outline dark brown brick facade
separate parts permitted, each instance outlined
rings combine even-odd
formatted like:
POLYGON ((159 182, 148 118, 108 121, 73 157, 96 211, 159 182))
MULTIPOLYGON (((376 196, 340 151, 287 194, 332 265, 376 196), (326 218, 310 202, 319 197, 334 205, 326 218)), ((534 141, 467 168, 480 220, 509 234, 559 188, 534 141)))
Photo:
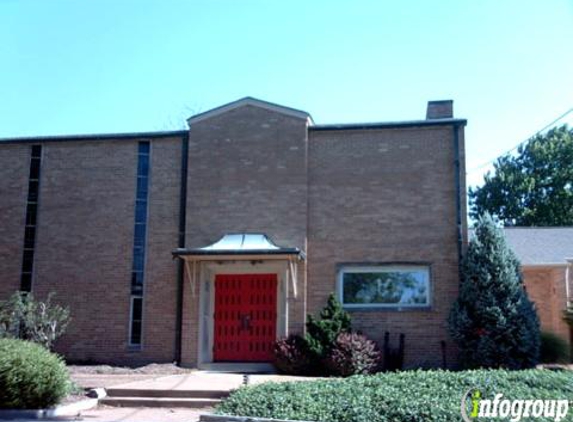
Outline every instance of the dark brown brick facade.
MULTIPOLYGON (((391 333, 395 342, 399 332, 406 335, 406 363, 410 365, 441 365, 440 341, 446 342, 450 362, 454 355, 446 330, 446 318, 458 289, 458 243, 457 239, 454 129, 460 132, 461 176, 464 172, 463 120, 362 128, 333 129, 309 126, 309 120, 296 115, 247 103, 192 124, 189 132, 152 137, 144 315, 143 347, 136 352, 128 348, 130 283, 132 257, 137 151, 137 141, 150 139, 143 135, 113 139, 36 140, 44 146, 33 292, 41 297, 54 290, 59 301, 70 306, 74 321, 57 348, 70 359, 127 363, 171 361, 177 357, 177 262, 170 253, 178 246, 182 139, 189 136, 185 247, 202 247, 230 232, 265 232, 276 244, 303 249, 308 257, 299 267, 298 298, 289 293, 288 332, 303 332, 306 313, 316 313, 336 286, 337 269, 342 263, 427 263, 431 268, 432 303, 430 309, 403 311, 352 311, 355 326, 381 343, 385 330, 391 333)), ((4 298, 19 287, 30 141, 13 141, 0 144, 0 192, 0 298, 4 298)), ((182 321, 182 363, 191 366, 198 364, 200 294, 192 295, 189 280, 184 278, 182 321)), ((460 188, 461 216, 465 223, 465 184, 462 176, 460 188)))

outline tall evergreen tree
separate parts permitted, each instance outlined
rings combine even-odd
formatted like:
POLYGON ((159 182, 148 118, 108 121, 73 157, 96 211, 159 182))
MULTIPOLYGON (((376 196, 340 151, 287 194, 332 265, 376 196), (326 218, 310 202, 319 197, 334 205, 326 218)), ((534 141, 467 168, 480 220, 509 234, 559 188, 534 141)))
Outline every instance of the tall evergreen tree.
POLYGON ((459 296, 452 309, 449 317, 450 333, 460 349, 460 357, 462 365, 469 368, 499 368, 518 369, 532 367, 538 362, 540 339, 539 321, 534 307, 524 289, 520 269, 520 264, 516 256, 507 244, 503 232, 487 214, 478 220, 464 260, 459 296))

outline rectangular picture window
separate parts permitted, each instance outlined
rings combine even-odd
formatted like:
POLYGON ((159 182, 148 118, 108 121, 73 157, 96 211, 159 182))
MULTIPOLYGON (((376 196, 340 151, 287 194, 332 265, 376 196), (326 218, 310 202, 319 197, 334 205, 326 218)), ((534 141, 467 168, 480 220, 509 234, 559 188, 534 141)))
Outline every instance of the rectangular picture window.
POLYGON ((429 266, 363 266, 359 267, 348 266, 341 269, 339 273, 339 287, 340 299, 344 306, 349 308, 372 307, 389 308, 421 307, 430 305, 430 275, 429 266))

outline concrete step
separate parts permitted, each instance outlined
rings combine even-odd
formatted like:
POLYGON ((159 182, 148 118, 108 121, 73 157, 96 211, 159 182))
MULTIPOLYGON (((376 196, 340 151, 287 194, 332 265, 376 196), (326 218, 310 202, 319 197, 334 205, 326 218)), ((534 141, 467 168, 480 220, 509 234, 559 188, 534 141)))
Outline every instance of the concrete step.
POLYGON ((106 389, 107 396, 116 398, 123 397, 157 398, 177 398, 218 399, 227 397, 231 393, 227 390, 193 390, 171 389, 152 389, 118 388, 111 387, 106 389))
POLYGON ((107 397, 99 400, 99 404, 118 407, 170 407, 193 408, 203 408, 212 407, 219 403, 220 399, 204 398, 185 398, 163 397, 107 397))

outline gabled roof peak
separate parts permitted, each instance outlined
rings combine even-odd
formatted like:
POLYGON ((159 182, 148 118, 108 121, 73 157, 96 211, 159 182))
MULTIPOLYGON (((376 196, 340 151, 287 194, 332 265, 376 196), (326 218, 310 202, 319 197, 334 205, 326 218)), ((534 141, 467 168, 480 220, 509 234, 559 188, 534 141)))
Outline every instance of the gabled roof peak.
POLYGON ((312 119, 309 113, 304 111, 284 106, 247 96, 243 98, 195 115, 190 117, 187 121, 189 125, 224 113, 240 107, 249 106, 257 107, 309 121, 312 125, 312 119))

